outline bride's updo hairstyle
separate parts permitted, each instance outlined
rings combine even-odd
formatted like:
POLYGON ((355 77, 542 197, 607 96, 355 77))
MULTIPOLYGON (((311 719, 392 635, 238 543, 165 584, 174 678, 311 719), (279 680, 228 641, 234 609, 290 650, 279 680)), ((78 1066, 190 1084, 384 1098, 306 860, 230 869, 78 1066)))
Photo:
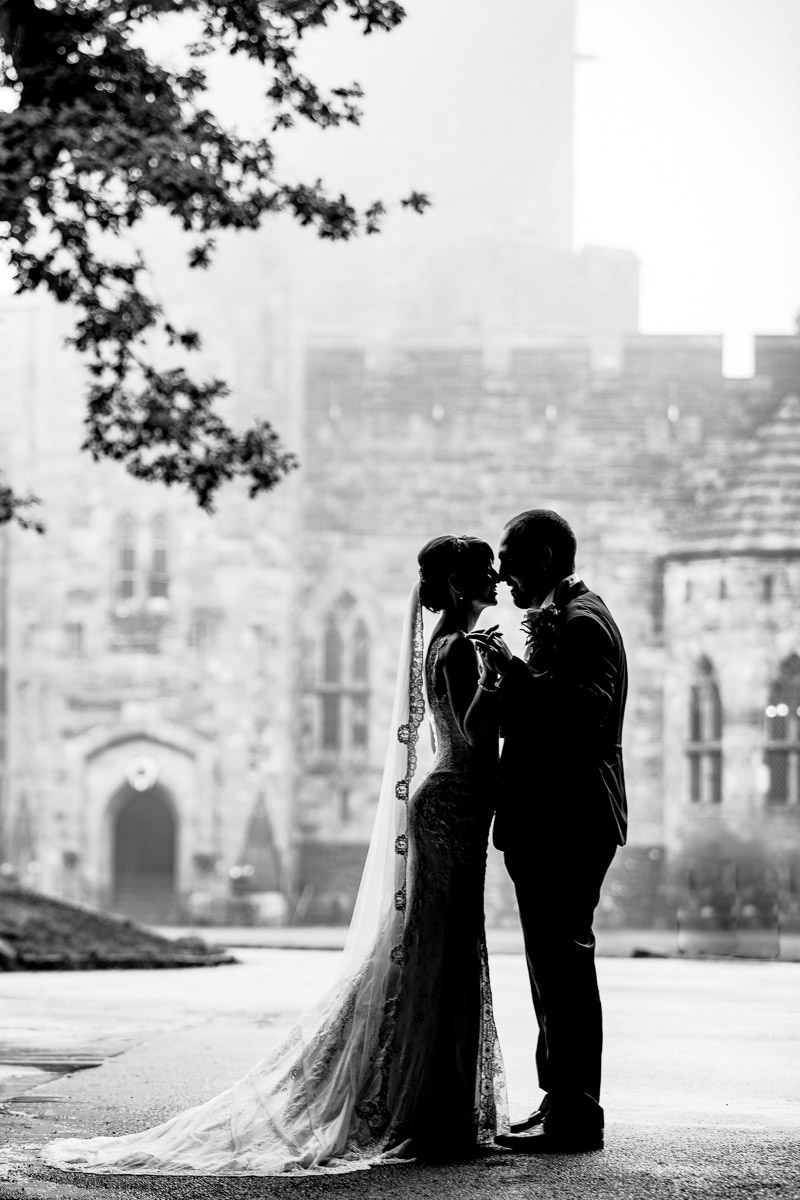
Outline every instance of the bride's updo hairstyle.
POLYGON ((467 590, 484 579, 487 568, 493 563, 494 555, 489 544, 475 537, 446 535, 431 539, 418 554, 420 585, 420 603, 431 612, 438 612, 447 607, 450 597, 448 579, 453 575, 459 576, 467 590))

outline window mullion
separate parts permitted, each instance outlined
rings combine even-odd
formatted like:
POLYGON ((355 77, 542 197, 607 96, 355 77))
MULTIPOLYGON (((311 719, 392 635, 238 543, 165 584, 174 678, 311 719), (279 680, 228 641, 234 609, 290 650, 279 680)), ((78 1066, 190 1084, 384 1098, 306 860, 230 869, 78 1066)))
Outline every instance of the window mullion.
POLYGON ((341 694, 340 717, 341 722, 340 745, 341 751, 344 756, 349 756, 351 751, 352 736, 351 727, 351 703, 349 689, 343 685, 341 694))
POLYGON ((700 755, 701 767, 701 783, 700 787, 701 795, 701 803, 704 805, 710 805, 712 796, 712 774, 711 755, 705 745, 700 755))
POLYGON ((134 546, 136 556, 132 577, 133 598, 140 605, 145 605, 148 595, 148 583, 149 561, 148 553, 149 545, 149 524, 145 521, 138 521, 134 546))

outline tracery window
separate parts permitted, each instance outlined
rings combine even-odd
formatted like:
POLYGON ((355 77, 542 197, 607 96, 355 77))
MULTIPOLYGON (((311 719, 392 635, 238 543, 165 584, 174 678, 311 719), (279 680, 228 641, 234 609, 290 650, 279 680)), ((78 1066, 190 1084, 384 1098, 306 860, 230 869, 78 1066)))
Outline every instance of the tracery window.
POLYGON ((324 636, 321 693, 322 714, 321 739, 323 750, 338 751, 342 750, 342 730, 343 672, 343 648, 341 632, 335 614, 329 614, 324 636))
POLYGON ((82 657, 84 654, 84 625, 79 622, 69 622, 64 627, 66 653, 72 657, 82 657))
POLYGON ((355 599, 346 592, 337 601, 326 616, 322 637, 321 660, 317 690, 320 704, 319 745, 324 752, 347 757, 365 757, 369 744, 370 644, 369 631, 365 621, 355 614, 355 599))
POLYGON ((168 526, 165 514, 157 514, 150 520, 139 518, 131 512, 122 512, 117 519, 114 530, 112 597, 113 606, 119 616, 127 615, 140 608, 165 609, 169 596, 168 526))
POLYGON ((689 778, 689 801, 694 804, 720 804, 722 799, 722 710, 719 687, 712 661, 703 655, 696 663, 694 677, 689 689, 687 755, 689 778))
POLYGON ((368 745, 369 729, 369 634, 364 620, 358 620, 353 631, 352 650, 352 671, 350 701, 350 721, 351 743, 354 749, 366 751, 368 745))
POLYGON ((147 592, 150 599, 167 600, 169 593, 168 552, 168 531, 166 518, 164 514, 157 514, 152 520, 150 530, 150 565, 147 592))
POLYGON ((200 656, 213 650, 217 639, 218 632, 223 621, 223 612, 221 608, 205 607, 196 607, 191 610, 188 631, 188 645, 200 656))
POLYGON ((764 760, 767 771, 766 800, 768 804, 778 806, 797 805, 800 801, 800 656, 792 654, 780 664, 778 674, 771 685, 765 713, 765 739, 764 760))
POLYGON ((115 574, 113 586, 113 596, 116 604, 129 605, 137 596, 137 549, 138 523, 132 513, 124 512, 118 517, 115 533, 115 574))

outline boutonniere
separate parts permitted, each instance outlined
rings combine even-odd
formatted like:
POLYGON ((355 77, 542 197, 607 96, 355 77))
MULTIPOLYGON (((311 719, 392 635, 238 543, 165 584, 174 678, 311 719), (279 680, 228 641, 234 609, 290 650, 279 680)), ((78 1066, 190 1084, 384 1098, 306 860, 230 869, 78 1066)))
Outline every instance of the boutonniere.
POLYGON ((563 621, 563 613, 554 604, 549 604, 544 607, 527 613, 522 622, 522 629, 526 637, 526 657, 529 658, 543 650, 553 651, 557 644, 563 621))

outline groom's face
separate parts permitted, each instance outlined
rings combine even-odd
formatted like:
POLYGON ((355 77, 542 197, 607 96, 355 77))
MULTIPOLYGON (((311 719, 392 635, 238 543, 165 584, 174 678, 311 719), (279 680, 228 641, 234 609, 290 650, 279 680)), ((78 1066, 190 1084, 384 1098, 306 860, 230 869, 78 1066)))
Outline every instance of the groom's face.
POLYGON ((498 553, 499 578, 509 586, 514 604, 519 608, 526 609, 541 603, 546 597, 551 589, 548 570, 549 554, 546 547, 538 547, 524 542, 519 536, 510 531, 504 534, 501 540, 498 553))

